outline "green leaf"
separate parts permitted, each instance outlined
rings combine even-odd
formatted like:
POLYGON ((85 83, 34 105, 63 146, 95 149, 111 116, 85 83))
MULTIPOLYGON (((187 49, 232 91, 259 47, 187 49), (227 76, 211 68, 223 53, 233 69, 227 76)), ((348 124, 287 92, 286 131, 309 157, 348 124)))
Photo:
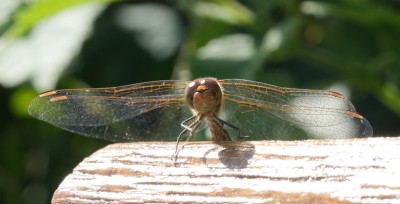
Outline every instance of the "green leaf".
POLYGON ((66 1, 54 0, 42 0, 34 3, 30 5, 16 14, 14 26, 9 30, 8 37, 19 37, 24 35, 28 32, 40 21, 64 9, 70 8, 81 4, 88 3, 95 3, 93 2, 102 3, 108 3, 117 1, 115 0, 70 0, 66 1))

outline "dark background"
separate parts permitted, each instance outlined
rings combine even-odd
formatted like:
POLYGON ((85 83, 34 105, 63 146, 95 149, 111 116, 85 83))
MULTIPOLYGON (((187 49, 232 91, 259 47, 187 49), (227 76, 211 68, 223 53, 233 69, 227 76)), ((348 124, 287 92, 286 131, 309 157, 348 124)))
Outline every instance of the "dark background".
POLYGON ((351 99, 358 112, 367 118, 374 129, 374 136, 398 136, 400 132, 400 94, 399 90, 400 62, 400 1, 344 1, 265 1, 261 0, 235 1, 104 1, 100 2, 79 0, 62 2, 54 0, 44 0, 33 3, 9 3, 13 0, 1 2, 0 7, 7 15, 0 16, 0 96, 0 203, 48 203, 54 191, 66 175, 84 158, 108 143, 103 141, 72 134, 31 117, 26 112, 29 103, 38 93, 49 89, 116 86, 145 81, 167 79, 192 79, 204 76, 212 76, 218 78, 244 78, 281 86, 312 89, 331 89, 342 93, 351 99), (93 18, 73 13, 84 8, 90 10, 96 7, 93 18), (69 11, 65 19, 53 20, 69 11), (69 35, 78 32, 78 28, 87 30, 81 34, 69 35), (69 50, 64 48, 72 45, 76 48, 69 50))

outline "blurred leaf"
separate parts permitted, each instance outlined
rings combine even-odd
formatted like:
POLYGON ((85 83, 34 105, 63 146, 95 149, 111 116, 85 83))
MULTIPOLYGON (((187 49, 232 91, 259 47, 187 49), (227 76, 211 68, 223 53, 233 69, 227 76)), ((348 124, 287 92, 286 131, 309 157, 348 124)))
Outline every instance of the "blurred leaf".
POLYGON ((230 24, 239 25, 246 25, 252 23, 254 19, 253 13, 248 9, 235 1, 231 0, 218 0, 214 1, 198 1, 193 7, 193 12, 201 17, 204 17, 223 22, 230 24))
POLYGON ((255 46, 253 38, 251 36, 244 34, 236 34, 222 37, 211 41, 204 47, 199 49, 197 53, 197 59, 202 60, 213 60, 234 61, 243 61, 251 59, 255 55, 255 51, 254 46, 255 46))
POLYGON ((268 30, 263 39, 261 45, 260 49, 260 53, 264 58, 270 59, 276 57, 280 54, 284 54, 286 56, 291 53, 292 49, 297 46, 296 39, 299 32, 300 21, 295 18, 290 18, 283 22, 276 25, 268 30))
POLYGON ((388 82, 385 83, 385 84, 381 86, 377 92, 378 97, 385 103, 388 107, 399 115, 400 115, 400 94, 399 87, 392 83, 388 82))
POLYGON ((139 44, 152 55, 153 58, 157 60, 164 60, 174 54, 181 44, 181 40, 183 37, 183 28, 176 12, 170 7, 161 4, 151 3, 143 3, 139 4, 136 4, 123 7, 119 9, 116 14, 116 21, 121 27, 129 31, 139 44))
POLYGON ((214 39, 212 40, 203 47, 197 50, 194 57, 191 62, 192 73, 196 76, 211 76, 219 78, 241 77, 248 78, 258 67, 254 62, 256 55, 255 42, 251 35, 241 34, 233 34, 214 39))
POLYGON ((0 48, 0 70, 3 74, 0 77, 0 84, 10 87, 15 86, 25 81, 31 77, 35 86, 38 90, 42 91, 53 88, 64 69, 79 50, 81 45, 92 26, 90 26, 97 15, 102 11, 104 6, 100 4, 94 4, 92 3, 72 8, 59 13, 37 24, 29 35, 23 38, 19 38, 10 42, 2 41, 7 44, 0 48))
POLYGON ((22 117, 27 117, 29 116, 27 112, 27 111, 29 104, 34 97, 36 97, 37 93, 33 89, 24 87, 21 87, 16 90, 11 96, 9 100, 9 104, 10 110, 15 116, 22 117))
POLYGON ((0 6, 0 33, 1 35, 3 30, 1 28, 9 21, 10 21, 12 14, 16 10, 20 3, 19 1, 13 0, 2 0, 0 6))
POLYGON ((117 0, 70 0, 66 1, 52 0, 40 0, 28 6, 26 9, 21 10, 18 14, 16 14, 14 26, 9 30, 9 37, 16 37, 24 35, 36 25, 40 21, 47 17, 60 11, 64 9, 76 6, 80 4, 87 3, 105 3, 114 2, 117 0))

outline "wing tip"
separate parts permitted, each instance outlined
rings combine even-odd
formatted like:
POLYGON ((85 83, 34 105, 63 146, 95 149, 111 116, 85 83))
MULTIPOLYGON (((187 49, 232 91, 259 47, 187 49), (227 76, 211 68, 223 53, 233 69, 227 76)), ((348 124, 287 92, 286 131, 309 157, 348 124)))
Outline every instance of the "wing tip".
POLYGON ((364 127, 360 135, 360 137, 372 137, 373 135, 373 129, 369 122, 361 115, 357 113, 350 111, 346 111, 346 114, 351 117, 358 119, 359 119, 360 123, 362 123, 364 127))
POLYGON ((337 92, 333 91, 329 91, 329 95, 342 99, 345 99, 345 96, 337 92))
POLYGON ((360 119, 364 119, 365 118, 361 115, 357 113, 350 111, 346 111, 346 114, 351 117, 360 119))

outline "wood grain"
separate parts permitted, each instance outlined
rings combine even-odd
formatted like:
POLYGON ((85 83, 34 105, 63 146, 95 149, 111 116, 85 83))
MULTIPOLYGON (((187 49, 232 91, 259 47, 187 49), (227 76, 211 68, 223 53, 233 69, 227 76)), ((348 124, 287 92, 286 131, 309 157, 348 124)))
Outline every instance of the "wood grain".
POLYGON ((190 142, 180 151, 176 161, 170 159, 175 149, 175 143, 169 142, 123 143, 113 144, 99 150, 79 164, 65 179, 54 193, 52 203, 129 203, 146 202, 169 203, 290 203, 400 203, 400 138, 367 138, 363 139, 329 140, 285 141, 255 141, 239 143, 226 143, 223 147, 207 142, 190 142))

